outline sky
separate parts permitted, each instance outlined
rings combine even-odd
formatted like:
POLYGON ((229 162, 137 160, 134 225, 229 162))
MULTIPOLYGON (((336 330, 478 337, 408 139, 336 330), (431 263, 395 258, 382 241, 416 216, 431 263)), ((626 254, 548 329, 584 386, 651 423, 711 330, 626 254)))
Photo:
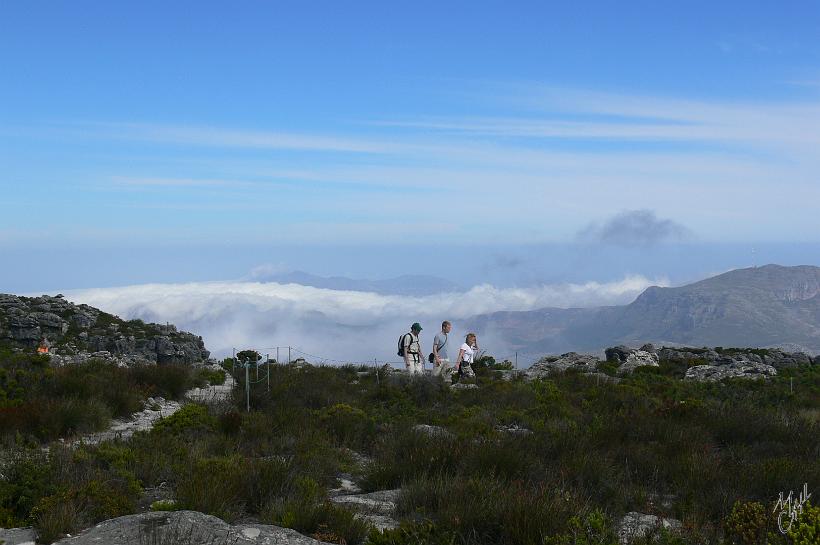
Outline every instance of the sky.
POLYGON ((637 277, 680 284, 739 267, 768 263, 820 265, 820 152, 820 5, 815 2, 368 2, 136 2, 4 0, 0 10, 0 292, 31 293, 159 284, 245 280, 259 267, 366 278, 424 273, 448 278, 470 288, 481 285, 510 288, 620 282, 637 277))

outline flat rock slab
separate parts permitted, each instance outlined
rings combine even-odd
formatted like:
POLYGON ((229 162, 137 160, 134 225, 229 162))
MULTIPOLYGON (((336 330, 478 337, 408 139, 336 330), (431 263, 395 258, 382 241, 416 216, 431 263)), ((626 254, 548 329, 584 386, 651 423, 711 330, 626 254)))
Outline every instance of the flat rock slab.
POLYGON ((105 521, 73 537, 65 538, 55 543, 59 545, 143 545, 147 543, 176 543, 188 545, 220 545, 224 544, 239 545, 319 545, 323 543, 292 530, 269 525, 259 525, 245 524, 232 526, 218 518, 193 511, 179 511, 175 512, 153 512, 121 517, 105 521))
POLYGON ((658 517, 653 515, 636 512, 628 512, 622 518, 619 524, 618 533, 618 538, 621 545, 627 545, 635 539, 643 537, 650 532, 659 529, 665 529, 670 531, 674 531, 678 530, 682 527, 682 523, 676 519, 658 517))
POLYGON ((337 477, 340 485, 336 488, 329 490, 329 496, 333 497, 337 496, 358 494, 362 492, 360 488, 349 474, 342 474, 337 477))
POLYGON ((4 545, 35 545, 36 535, 35 531, 31 528, 14 528, 10 529, 0 529, 0 542, 4 545))
POLYGON ((354 494, 331 497, 331 501, 347 508, 357 511, 356 517, 367 522, 380 531, 398 528, 400 523, 392 517, 401 491, 400 489, 378 491, 365 494, 354 494))
POLYGON ((337 496, 330 498, 332 502, 354 509, 360 512, 367 513, 388 515, 393 513, 396 508, 396 503, 400 494, 400 489, 392 489, 363 494, 354 494, 337 496))
POLYGON ((685 380, 691 380, 705 382, 715 382, 730 378, 763 379, 777 375, 777 370, 772 366, 766 364, 746 361, 737 361, 723 365, 699 365, 688 368, 685 374, 685 380))
POLYGON ((413 426, 412 430, 417 433, 431 437, 449 438, 453 438, 455 434, 453 434, 444 428, 439 426, 423 424, 418 424, 413 426))

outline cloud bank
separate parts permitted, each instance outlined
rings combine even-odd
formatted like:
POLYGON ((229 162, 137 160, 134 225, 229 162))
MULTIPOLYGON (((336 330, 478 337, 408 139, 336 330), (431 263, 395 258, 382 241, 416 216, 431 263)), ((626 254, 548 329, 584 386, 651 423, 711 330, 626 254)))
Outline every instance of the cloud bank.
MULTIPOLYGON (((582 307, 628 303, 649 285, 667 285, 665 280, 651 281, 642 276, 628 276, 621 280, 607 283, 590 282, 582 284, 545 285, 531 288, 499 288, 486 284, 476 286, 464 293, 445 293, 421 297, 413 297, 324 289, 294 284, 247 282, 214 282, 171 284, 148 284, 123 287, 63 291, 70 300, 91 305, 126 319, 138 318, 154 322, 170 322, 180 328, 203 336, 207 347, 218 357, 229 355, 233 349, 253 347, 264 353, 275 354, 275 346, 294 347, 294 354, 307 353, 309 362, 349 362, 398 361, 394 346, 397 338, 416 320, 424 325, 422 340, 425 350, 429 350, 431 341, 442 319, 452 320, 457 338, 466 333, 458 323, 477 314, 506 310, 529 310, 546 307, 582 307)), ((502 354, 506 348, 502 338, 484 346, 491 353, 502 354)))

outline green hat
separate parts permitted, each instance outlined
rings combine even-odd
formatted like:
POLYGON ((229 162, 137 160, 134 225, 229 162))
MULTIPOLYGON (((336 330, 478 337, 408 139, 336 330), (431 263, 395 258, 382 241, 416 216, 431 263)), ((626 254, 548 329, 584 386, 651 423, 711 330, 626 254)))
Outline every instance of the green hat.
POLYGON ((413 323, 411 327, 411 330, 416 331, 421 331, 422 329, 421 325, 417 322, 415 323, 413 323))

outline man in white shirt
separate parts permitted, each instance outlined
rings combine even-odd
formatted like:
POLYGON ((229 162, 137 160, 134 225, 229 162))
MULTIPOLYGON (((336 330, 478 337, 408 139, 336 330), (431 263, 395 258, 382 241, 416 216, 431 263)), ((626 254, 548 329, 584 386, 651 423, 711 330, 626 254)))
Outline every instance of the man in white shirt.
POLYGON ((404 351, 404 360, 407 371, 411 374, 422 374, 424 370, 421 347, 420 342, 419 335, 422 330, 421 324, 417 322, 412 324, 410 332, 404 335, 402 340, 404 351))

